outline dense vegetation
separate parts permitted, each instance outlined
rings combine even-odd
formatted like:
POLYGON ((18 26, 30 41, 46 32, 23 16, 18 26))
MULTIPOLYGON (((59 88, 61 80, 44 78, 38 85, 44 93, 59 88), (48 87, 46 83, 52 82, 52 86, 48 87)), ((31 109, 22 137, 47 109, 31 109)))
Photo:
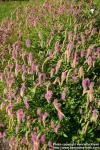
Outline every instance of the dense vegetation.
POLYGON ((100 142, 99 132, 100 128, 99 114, 100 104, 100 46, 99 29, 100 23, 99 8, 91 2, 79 1, 68 1, 62 0, 58 1, 54 0, 51 0, 43 2, 36 1, 33 6, 32 2, 19 6, 11 15, 11 17, 3 20, 0 27, 0 94, 0 139, 2 142, 9 141, 9 145, 11 149, 27 149, 42 150, 53 149, 53 143, 96 143, 100 142))

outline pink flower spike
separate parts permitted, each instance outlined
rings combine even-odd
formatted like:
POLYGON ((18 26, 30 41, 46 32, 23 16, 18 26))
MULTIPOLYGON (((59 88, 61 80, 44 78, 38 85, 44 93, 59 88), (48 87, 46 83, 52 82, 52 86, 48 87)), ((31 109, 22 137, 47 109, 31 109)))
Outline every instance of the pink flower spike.
POLYGON ((56 54, 59 52, 60 48, 59 42, 56 42, 55 45, 55 49, 54 47, 55 51, 55 55, 56 54))
POLYGON ((45 134, 41 135, 40 141, 42 142, 40 143, 44 143, 45 141, 45 134))
POLYGON ((65 87, 63 91, 61 94, 61 99, 64 100, 65 100, 66 95, 67 91, 67 89, 65 87))
POLYGON ((24 109, 19 109, 17 112, 17 119, 19 124, 20 122, 25 120, 25 114, 23 110, 24 109))
POLYGON ((27 73, 26 66, 24 63, 22 66, 22 71, 25 75, 26 71, 27 73))
POLYGON ((27 97, 24 101, 24 103, 26 107, 26 109, 29 109, 29 103, 27 97))
POLYGON ((28 58, 28 62, 31 66, 33 59, 32 52, 30 52, 28 58))
POLYGON ((60 121, 64 118, 64 114, 60 111, 58 111, 58 117, 60 121))
POLYGON ((55 133, 58 133, 58 130, 60 127, 59 123, 54 129, 55 133))
POLYGON ((37 140, 37 135, 35 131, 32 135, 32 141, 34 144, 37 140))
POLYGON ((67 71, 63 71, 65 72, 62 72, 61 79, 61 86, 65 80, 67 75, 67 71))
POLYGON ((60 68, 62 61, 63 60, 59 60, 56 65, 55 70, 56 74, 57 74, 60 68))
POLYGON ((90 83, 90 82, 89 78, 85 78, 82 82, 82 85, 85 90, 87 87, 89 87, 90 83))
POLYGON ((17 76, 20 70, 20 66, 16 63, 15 68, 15 75, 17 76))
POLYGON ((42 114, 41 108, 38 108, 37 111, 37 115, 41 116, 42 114))
POLYGON ((50 102, 50 100, 53 94, 51 90, 47 91, 47 93, 45 94, 45 98, 49 104, 50 102))
POLYGON ((23 97, 24 94, 26 89, 25 83, 23 83, 20 91, 20 95, 23 97))
POLYGON ((96 123, 98 116, 98 111, 95 109, 94 108, 92 115, 92 120, 96 123))
POLYGON ((31 43, 30 39, 27 39, 26 42, 26 47, 29 48, 30 48, 31 44, 31 43))
POLYGON ((73 81, 77 81, 77 76, 73 75, 72 78, 73 81))
POLYGON ((83 50, 81 50, 80 55, 82 57, 86 56, 85 55, 85 51, 83 50))
POLYGON ((45 81, 46 77, 46 74, 44 73, 38 73, 38 77, 39 83, 40 84, 44 83, 42 82, 45 81))
POLYGON ((36 65, 32 63, 30 72, 32 75, 35 71, 36 73, 36 65))

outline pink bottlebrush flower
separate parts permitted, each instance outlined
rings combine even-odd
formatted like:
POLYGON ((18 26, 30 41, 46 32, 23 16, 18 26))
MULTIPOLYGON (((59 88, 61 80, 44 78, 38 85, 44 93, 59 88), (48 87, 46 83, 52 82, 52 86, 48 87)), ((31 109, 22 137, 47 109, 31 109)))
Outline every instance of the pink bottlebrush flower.
POLYGON ((55 133, 58 133, 59 127, 60 129, 60 124, 57 125, 57 127, 56 125, 54 129, 55 133))
POLYGON ((6 133, 5 128, 6 127, 2 124, 0 124, 0 139, 4 140, 2 141, 5 142, 6 133))
POLYGON ((66 95, 67 91, 67 88, 64 88, 63 92, 61 94, 61 99, 64 100, 65 100, 66 95))
POLYGON ((16 134, 18 134, 20 128, 19 123, 16 127, 16 134))
POLYGON ((55 68, 55 72, 58 73, 59 70, 62 62, 62 59, 58 61, 55 68))
POLYGON ((48 117, 48 113, 46 111, 42 116, 43 121, 46 121, 44 120, 48 117))
POLYGON ((50 90, 46 92, 48 93, 45 94, 45 98, 49 104, 53 94, 51 90, 50 90))
POLYGON ((42 134, 40 138, 40 142, 43 143, 44 143, 46 138, 45 134, 42 134))
POLYGON ((20 68, 19 64, 16 63, 15 68, 15 74, 17 77, 20 70, 20 68))
POLYGON ((9 141, 9 145, 10 147, 14 146, 15 142, 15 137, 14 139, 13 135, 9 141))
POLYGON ((25 50, 23 49, 21 49, 21 56, 24 63, 25 63, 27 55, 25 50))
POLYGON ((51 128, 53 128, 55 133, 57 133, 59 128, 60 128, 60 127, 59 123, 57 126, 51 119, 51 128))
POLYGON ((58 111, 58 117, 60 121, 64 118, 64 114, 60 111, 58 111))
POLYGON ((38 108, 37 111, 37 115, 41 116, 42 114, 41 108, 38 108))
POLYGON ((59 52, 60 48, 59 42, 56 42, 55 44, 54 51, 55 49, 55 54, 57 54, 59 52))
POLYGON ((82 57, 86 56, 85 55, 85 50, 81 50, 80 55, 82 57))
POLYGON ((50 34, 52 36, 54 36, 54 31, 51 31, 50 34))
POLYGON ((65 6, 61 6, 58 11, 59 14, 63 14, 65 11, 65 6))
POLYGON ((94 98, 94 89, 89 87, 90 88, 88 92, 88 98, 90 102, 92 102, 94 98))
POLYGON ((92 120, 96 123, 98 116, 98 111, 95 109, 94 108, 92 115, 92 120))
POLYGON ((20 122, 25 120, 25 114, 23 110, 24 109, 19 109, 17 112, 17 119, 19 124, 20 122))
POLYGON ((7 106, 6 111, 7 112, 9 117, 12 117, 12 111, 13 105, 11 103, 7 106))
POLYGON ((44 73, 38 73, 38 80, 40 85, 44 82, 46 78, 46 74, 44 73))
POLYGON ((29 48, 30 48, 31 44, 31 43, 30 39, 27 39, 26 42, 26 47, 29 48))
POLYGON ((72 78, 73 81, 77 81, 77 76, 73 75, 72 78))
POLYGON ((13 83, 14 83, 14 78, 10 78, 6 79, 6 81, 7 87, 11 88, 13 83))
POLYGON ((71 55, 71 54, 73 47, 73 43, 74 42, 70 41, 67 46, 67 48, 65 52, 66 60, 67 58, 67 63, 69 63, 71 55))
POLYGON ((26 74, 27 72, 26 65, 24 63, 22 66, 22 73, 26 74))
POLYGON ((62 72, 61 79, 61 86, 65 80, 67 75, 67 71, 63 71, 65 72, 62 72))
POLYGON ((69 32, 68 35, 68 41, 71 42, 72 40, 72 32, 69 32))
POLYGON ((32 135, 32 141, 34 144, 37 140, 37 135, 35 131, 32 135))
POLYGON ((89 56, 86 61, 89 66, 92 67, 93 61, 91 56, 89 56))
POLYGON ((35 71, 36 73, 36 66, 33 62, 31 66, 30 72, 32 75, 35 71))
POLYGON ((43 125, 45 126, 45 121, 48 116, 48 113, 46 111, 42 116, 43 125))
POLYGON ((88 58, 91 54, 92 50, 91 52, 92 49, 89 47, 86 52, 86 57, 88 58))
POLYGON ((20 95, 23 97, 24 94, 26 89, 25 83, 23 83, 20 91, 20 95))
POLYGON ((82 65, 79 69, 79 73, 78 74, 80 78, 83 77, 84 77, 84 72, 83 67, 82 65))
POLYGON ((94 85, 94 82, 90 82, 89 88, 92 89, 93 89, 94 85))
POLYGON ((60 102, 59 104, 57 99, 55 99, 53 103, 53 104, 56 109, 58 113, 59 120, 62 120, 63 118, 64 117, 66 116, 61 112, 60 108, 61 106, 60 102))
POLYGON ((12 45, 13 49, 13 50, 18 51, 20 50, 20 42, 18 41, 16 42, 12 45))
POLYGON ((30 52, 28 58, 28 62, 31 66, 33 59, 32 52, 30 52))
POLYGON ((0 138, 4 139, 6 135, 5 131, 3 131, 1 132, 0 130, 0 138))
POLYGON ((25 107, 28 109, 29 109, 29 102, 27 98, 24 100, 25 107))
POLYGON ((36 132, 35 131, 32 135, 33 148, 33 150, 39 150, 40 148, 40 141, 39 140, 36 132))
POLYGON ((55 69, 53 68, 51 68, 50 73, 50 77, 52 78, 55 71, 55 69))
POLYGON ((47 56, 50 57, 52 56, 52 52, 50 50, 47 52, 47 56))
POLYGON ((50 150, 54 150, 53 147, 53 145, 49 139, 48 144, 50 150))
POLYGON ((54 130, 55 127, 55 125, 54 121, 51 120, 51 126, 54 130))
POLYGON ((78 63, 78 56, 77 52, 75 52, 73 60, 72 67, 74 67, 75 69, 75 67, 78 63))
POLYGON ((70 41, 67 46, 67 50, 72 50, 74 45, 72 41, 70 41))
POLYGON ((14 93, 13 92, 9 90, 7 94, 8 101, 9 100, 10 100, 14 97, 14 93))
POLYGON ((88 86, 89 88, 90 82, 89 78, 85 78, 82 82, 82 87, 85 89, 87 89, 88 86))

